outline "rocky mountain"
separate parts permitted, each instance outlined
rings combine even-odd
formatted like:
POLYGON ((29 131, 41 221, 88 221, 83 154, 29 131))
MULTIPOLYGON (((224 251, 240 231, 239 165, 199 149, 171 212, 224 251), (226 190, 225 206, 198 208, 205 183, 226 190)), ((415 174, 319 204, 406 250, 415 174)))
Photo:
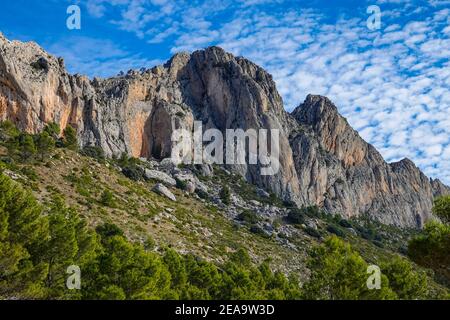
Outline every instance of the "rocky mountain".
POLYGON ((421 226, 431 215, 432 199, 437 196, 448 193, 450 189, 437 180, 429 180, 408 158, 396 163, 388 164, 373 146, 365 142, 339 113, 331 101, 324 97, 308 96, 305 102, 293 111, 292 116, 298 121, 298 127, 291 132, 290 141, 293 151, 297 173, 303 190, 304 202, 311 202, 322 205, 331 212, 341 212, 348 216, 352 216, 355 212, 366 213, 384 223, 405 226, 421 226))
POLYGON ((246 59, 234 56, 217 47, 213 47, 190 54, 182 53, 176 55, 164 65, 139 71, 130 71, 125 75, 104 79, 95 78, 91 80, 84 76, 68 74, 63 59, 51 56, 36 44, 8 40, 0 34, 0 120, 10 119, 22 129, 31 132, 41 131, 47 122, 58 122, 62 129, 69 124, 77 129, 81 146, 99 146, 110 156, 125 152, 135 157, 162 159, 170 157, 172 148, 171 134, 174 130, 182 128, 193 131, 194 121, 202 121, 204 128, 231 129, 280 129, 280 171, 274 176, 262 176, 259 165, 234 166, 229 168, 244 176, 248 181, 273 192, 285 200, 293 201, 299 205, 318 205, 329 211, 348 217, 366 214, 383 223, 406 227, 420 227, 430 217, 433 197, 450 192, 450 188, 436 180, 429 179, 408 159, 388 165, 374 147, 364 141, 339 113, 333 103, 324 97, 311 95, 290 114, 285 111, 281 97, 270 74, 246 59))

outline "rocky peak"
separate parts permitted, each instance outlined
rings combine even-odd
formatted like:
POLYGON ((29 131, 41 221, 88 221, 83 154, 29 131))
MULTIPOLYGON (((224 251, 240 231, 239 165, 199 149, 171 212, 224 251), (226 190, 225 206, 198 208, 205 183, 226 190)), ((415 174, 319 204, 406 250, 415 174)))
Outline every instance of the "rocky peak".
POLYGON ((310 125, 314 126, 323 122, 329 121, 329 119, 333 119, 340 116, 338 112, 337 108, 327 97, 316 95, 309 94, 306 98, 304 102, 293 111, 292 114, 299 122, 310 125))
POLYGON ((433 196, 436 197, 437 197, 445 195, 450 195, 450 187, 444 184, 438 179, 430 179, 430 181, 432 188, 433 196))
POLYGON ((173 144, 171 137, 174 130, 182 128, 192 132, 194 120, 203 121, 204 128, 231 129, 280 129, 280 171, 271 177, 260 175, 261 165, 232 166, 233 170, 251 182, 299 205, 318 205, 330 211, 348 217, 366 214, 384 223, 414 227, 430 218, 433 196, 448 193, 450 189, 436 180, 430 180, 408 160, 388 165, 374 147, 364 141, 339 113, 337 107, 326 97, 311 95, 290 115, 286 111, 271 75, 248 59, 233 56, 217 46, 191 53, 178 53, 164 65, 118 77, 90 81, 87 77, 67 74, 62 60, 51 56, 36 44, 13 41, 0 37, 0 120, 9 119, 28 132, 38 132, 49 122, 58 122, 63 129, 69 124, 76 128, 81 146, 93 145, 101 147, 107 155, 127 153, 135 157, 164 159, 170 157, 173 144))
POLYGON ((417 171, 415 172, 420 171, 413 161, 408 158, 405 158, 397 162, 394 162, 390 164, 394 171, 395 171, 399 172, 404 171, 412 172, 417 171))
POLYGON ((382 157, 362 139, 356 131, 350 126, 345 118, 339 114, 337 107, 327 98, 317 95, 308 95, 304 103, 295 109, 291 115, 302 125, 310 128, 319 139, 320 147, 339 158, 343 162, 346 167, 357 165, 363 162, 369 157, 373 157, 382 162, 382 157))
POLYGON ((179 76, 179 72, 183 70, 183 68, 185 68, 188 63, 190 59, 190 54, 186 52, 182 52, 174 55, 164 66, 164 68, 168 69, 170 74, 171 78, 175 80, 179 76))

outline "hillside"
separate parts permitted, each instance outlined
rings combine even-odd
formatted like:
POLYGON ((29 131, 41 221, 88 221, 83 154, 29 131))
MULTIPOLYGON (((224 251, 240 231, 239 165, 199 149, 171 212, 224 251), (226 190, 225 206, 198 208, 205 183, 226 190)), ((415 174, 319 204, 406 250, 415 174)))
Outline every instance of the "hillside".
POLYGON ((361 138, 328 98, 311 94, 291 113, 286 112, 271 75, 247 59, 234 56, 217 47, 176 55, 164 65, 103 79, 68 74, 63 59, 51 56, 36 44, 9 40, 0 35, 0 245, 0 299, 398 299, 448 299, 449 280, 448 205, 450 189, 438 180, 429 179, 408 158, 396 163, 387 163, 376 149, 361 138), (205 127, 223 133, 228 129, 279 130, 279 171, 272 175, 262 175, 263 164, 222 165, 218 164, 176 164, 171 157, 174 149, 173 132, 182 128, 192 133, 196 120, 205 127), (74 265, 83 269, 83 290, 71 291, 65 287, 66 268, 74 265), (370 264, 382 269, 381 288, 372 291, 366 284, 370 264))
MULTIPOLYGON (((203 172, 195 167, 173 166, 167 161, 147 161, 125 157, 114 159, 106 159, 100 149, 88 148, 78 152, 62 146, 50 152, 41 160, 39 149, 25 159, 21 157, 21 146, 15 151, 8 142, 3 141, 0 150, 0 167, 4 175, 8 176, 24 187, 31 190, 35 198, 45 207, 52 207, 57 199, 62 199, 65 204, 77 212, 88 225, 88 229, 93 230, 107 223, 116 225, 125 232, 127 240, 145 247, 151 244, 150 251, 162 255, 170 248, 183 255, 193 255, 219 266, 227 262, 230 256, 242 249, 247 251, 252 262, 257 265, 268 262, 272 270, 296 277, 300 284, 307 282, 311 275, 310 264, 312 250, 333 235, 351 244, 354 250, 369 264, 382 264, 402 255, 406 262, 407 241, 418 233, 413 229, 404 229, 372 222, 366 218, 343 219, 336 215, 327 214, 316 207, 297 209, 292 203, 286 202, 253 186, 240 177, 220 167, 214 167, 211 172, 203 172), (155 185, 162 183, 168 186, 167 190, 176 197, 176 201, 156 191, 155 185), (172 185, 168 179, 172 175, 176 177, 176 185, 172 185), (194 181, 197 192, 189 188, 190 181, 194 181), (229 196, 223 196, 223 189, 229 189, 229 196)), ((423 273, 422 268, 414 266, 414 270, 426 277, 428 285, 422 287, 427 293, 427 297, 444 297, 445 288, 434 280, 431 272, 423 273)))
POLYGON ((374 147, 364 141, 339 113, 337 107, 325 97, 311 95, 291 114, 287 113, 271 75, 253 63, 243 58, 234 56, 217 47, 213 47, 190 54, 184 53, 177 54, 164 65, 138 71, 130 70, 127 74, 108 79, 97 78, 90 80, 84 76, 67 74, 63 59, 51 56, 36 44, 8 40, 0 35, 0 119, 13 121, 19 128, 37 134, 47 123, 56 122, 63 130, 68 124, 76 129, 81 147, 90 146, 100 147, 107 156, 119 156, 124 152, 132 157, 161 160, 170 157, 174 143, 170 140, 174 130, 185 129, 192 133, 195 121, 200 121, 208 128, 213 128, 224 132, 228 129, 279 130, 280 169, 275 175, 264 176, 260 175, 261 165, 230 166, 229 170, 244 177, 247 181, 275 194, 283 200, 295 202, 299 206, 317 205, 331 213, 337 213, 346 218, 368 215, 374 220, 401 227, 420 228, 430 219, 433 198, 450 193, 450 189, 438 180, 429 179, 408 159, 388 165, 374 147))

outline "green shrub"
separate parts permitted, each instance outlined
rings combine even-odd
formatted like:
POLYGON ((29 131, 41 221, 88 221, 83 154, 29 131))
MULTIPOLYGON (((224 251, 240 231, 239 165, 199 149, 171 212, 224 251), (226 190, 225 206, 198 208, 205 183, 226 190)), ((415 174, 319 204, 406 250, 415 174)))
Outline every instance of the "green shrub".
POLYGON ((65 147, 72 150, 77 150, 78 148, 77 133, 75 129, 72 126, 68 125, 65 129, 63 133, 63 143, 64 147, 65 147))
POLYGON ((305 214, 310 217, 318 217, 320 218, 324 216, 324 214, 318 207, 314 205, 315 206, 308 206, 303 208, 305 214))
POLYGON ((231 203, 231 194, 230 190, 228 186, 223 186, 219 194, 219 196, 223 204, 228 205, 232 204, 231 203))
POLYGON ((143 180, 144 178, 144 169, 136 165, 130 165, 123 168, 122 169, 122 173, 127 177, 132 180, 137 181, 143 180))
POLYGON ((377 240, 372 240, 372 243, 376 246, 380 248, 384 248, 384 245, 381 241, 377 240))
POLYGON ((260 219, 256 213, 254 211, 250 210, 245 210, 240 214, 237 216, 238 220, 242 221, 248 224, 255 224, 259 222, 260 220, 260 219))
POLYGON ((384 238, 381 234, 377 233, 376 233, 374 237, 374 240, 377 241, 381 242, 385 239, 384 238))
POLYGON ((268 238, 269 236, 262 228, 257 225, 252 225, 249 230, 253 233, 263 237, 268 238))
POLYGON ((37 152, 36 145, 35 145, 33 137, 31 135, 24 133, 19 136, 19 149, 21 160, 24 162, 31 162, 34 158, 34 157, 37 152))
POLYGON ((295 202, 290 200, 285 200, 284 199, 283 204, 286 208, 296 208, 297 206, 295 202))
POLYGON ((151 251, 155 249, 156 245, 156 243, 154 239, 150 236, 148 236, 144 243, 144 247, 146 250, 151 251))
POLYGON ((197 188, 195 192, 201 199, 208 200, 209 198, 209 197, 208 193, 201 189, 197 188))
POLYGON ((104 190, 102 194, 101 193, 100 203, 105 206, 112 208, 113 208, 117 205, 115 205, 115 200, 114 195, 111 191, 107 190, 104 190))
POLYGON ((20 172, 24 175, 29 179, 32 181, 37 181, 39 177, 38 176, 36 172, 32 166, 25 166, 21 168, 20 172))
POLYGON ((0 122, 0 140, 5 141, 18 137, 20 134, 20 132, 12 121, 7 120, 5 121, 0 122))
POLYGON ((397 256, 382 264, 381 267, 382 273, 387 276, 389 282, 389 286, 397 295, 399 299, 413 300, 418 299, 425 299, 428 295, 428 288, 427 279, 425 273, 415 271, 411 263, 404 259, 397 256))
POLYGON ((306 227, 305 230, 306 233, 311 236, 317 238, 321 238, 321 235, 319 231, 311 227, 306 227))
POLYGON ((361 237, 367 240, 374 240, 376 233, 374 229, 370 227, 366 227, 359 225, 355 225, 356 229, 359 233, 361 237))
POLYGON ((421 234, 411 240, 408 246, 408 256, 416 263, 427 268, 433 269, 439 279, 448 286, 450 286, 450 225, 448 225, 436 222, 429 222, 425 227, 421 234))
POLYGON ((450 223, 450 195, 446 195, 448 196, 443 196, 439 197, 434 201, 433 212, 434 214, 440 218, 443 223, 450 223))
POLYGON ((101 147, 95 146, 87 146, 82 149, 81 154, 85 156, 90 157, 99 161, 102 162, 106 159, 104 151, 101 147))
POLYGON ((347 220, 346 219, 342 219, 339 221, 339 225, 345 228, 351 228, 353 227, 351 223, 347 220))
POLYGON ((333 224, 329 224, 327 227, 327 231, 333 234, 334 234, 339 237, 343 238, 345 237, 345 233, 337 226, 333 224))
POLYGON ((106 238, 110 237, 119 236, 123 237, 124 236, 124 232, 117 225, 110 223, 104 223, 104 224, 97 226, 95 230, 97 234, 99 234, 103 239, 106 238))
POLYGON ((308 299, 343 300, 390 299, 395 299, 396 295, 388 286, 389 281, 382 273, 381 278, 381 290, 370 290, 367 285, 368 276, 367 271, 368 265, 360 255, 347 243, 335 236, 326 239, 324 243, 313 248, 311 252, 307 265, 311 273, 310 280, 303 286, 304 292, 304 298, 308 299))
POLYGON ((294 224, 303 224, 305 221, 305 210, 303 207, 302 209, 298 208, 293 208, 289 210, 287 218, 288 222, 294 224))
POLYGON ((38 155, 40 155, 40 161, 44 161, 52 152, 55 148, 55 141, 52 136, 51 136, 45 131, 43 131, 43 132, 37 135, 35 139, 35 142, 38 155))
POLYGON ((185 190, 187 186, 187 183, 184 181, 177 178, 175 178, 176 182, 176 187, 181 190, 185 190))
POLYGON ((60 126, 56 123, 55 122, 51 122, 46 125, 43 131, 44 132, 45 132, 51 137, 55 140, 57 140, 58 139, 61 132, 60 126))
POLYGON ((120 158, 116 160, 118 165, 123 168, 126 167, 133 166, 137 166, 140 164, 140 160, 136 158, 132 157, 130 157, 127 153, 123 152, 120 157, 120 158))

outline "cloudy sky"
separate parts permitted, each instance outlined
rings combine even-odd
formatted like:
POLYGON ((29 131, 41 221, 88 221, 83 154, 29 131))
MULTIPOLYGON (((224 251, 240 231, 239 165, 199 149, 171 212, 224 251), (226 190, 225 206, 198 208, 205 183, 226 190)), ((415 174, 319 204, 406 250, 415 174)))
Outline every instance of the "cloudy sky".
POLYGON ((22 40, 34 40, 52 53, 64 57, 70 72, 101 76, 110 76, 131 68, 150 67, 163 62, 177 51, 191 51, 213 45, 218 45, 236 55, 242 55, 266 68, 275 78, 287 110, 291 110, 301 103, 308 93, 325 95, 333 100, 341 112, 366 140, 375 145, 389 162, 407 157, 413 160, 428 176, 440 178, 450 185, 450 0, 305 0, 79 0, 16 0, 3 3, 0 15, 0 31, 10 38, 22 40), (66 25, 67 7, 75 3, 81 8, 81 30, 69 30, 66 25), (368 27, 368 22, 374 21, 367 9, 375 4, 381 11, 381 28, 368 27))

